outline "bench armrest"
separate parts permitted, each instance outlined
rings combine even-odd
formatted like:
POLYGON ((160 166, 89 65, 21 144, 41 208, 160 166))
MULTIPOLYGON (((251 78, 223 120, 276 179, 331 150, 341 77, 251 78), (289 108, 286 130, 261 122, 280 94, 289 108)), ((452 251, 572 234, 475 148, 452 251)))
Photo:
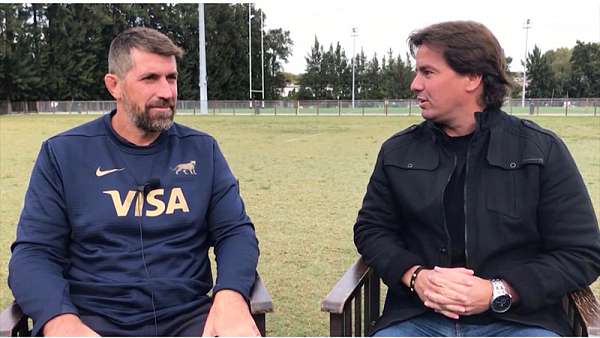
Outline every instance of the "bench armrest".
POLYGON ((27 317, 23 313, 19 305, 14 302, 0 313, 0 336, 13 336, 17 334, 22 335, 29 335, 30 333, 28 328, 27 317))
MULTIPOLYGON (((581 334, 591 336, 600 336, 600 304, 589 287, 573 292, 569 295, 569 299, 575 308, 575 310, 581 320, 580 326, 583 331, 581 334)), ((578 327, 574 327, 575 331, 579 329, 578 327)), ((577 335, 579 332, 575 332, 577 335)))
POLYGON ((340 280, 336 284, 322 302, 321 309, 325 312, 338 314, 342 314, 345 306, 349 300, 352 300, 354 294, 361 288, 365 281, 370 270, 370 269, 363 261, 360 257, 344 274, 340 280))
POLYGON ((273 304, 272 299, 269 293, 261 279, 257 274, 256 280, 251 292, 250 299, 250 306, 252 314, 260 314, 269 312, 273 312, 273 304))

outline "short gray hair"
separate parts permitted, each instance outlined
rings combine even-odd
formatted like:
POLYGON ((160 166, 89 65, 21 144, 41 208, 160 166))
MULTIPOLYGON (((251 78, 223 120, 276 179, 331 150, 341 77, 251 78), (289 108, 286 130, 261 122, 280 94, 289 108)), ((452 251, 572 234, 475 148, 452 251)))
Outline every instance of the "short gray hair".
POLYGON ((115 37, 110 46, 108 60, 108 68, 109 73, 114 74, 120 77, 124 75, 132 66, 132 62, 130 54, 132 48, 136 48, 148 52, 165 56, 175 56, 180 59, 184 53, 183 49, 174 44, 172 40, 162 33, 154 29, 143 27, 135 27, 126 30, 115 37))

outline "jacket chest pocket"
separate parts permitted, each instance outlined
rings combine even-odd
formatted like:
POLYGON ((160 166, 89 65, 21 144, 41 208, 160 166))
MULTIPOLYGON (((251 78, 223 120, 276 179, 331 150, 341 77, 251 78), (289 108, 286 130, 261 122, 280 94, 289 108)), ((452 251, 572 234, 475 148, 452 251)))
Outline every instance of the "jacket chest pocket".
POLYGON ((489 161, 488 157, 489 167, 485 172, 483 177, 486 194, 486 206, 488 210, 502 214, 515 219, 522 218, 524 210, 535 210, 538 198, 539 190, 539 170, 543 163, 543 158, 530 158, 501 161, 489 161))
POLYGON ((432 208, 437 207, 437 202, 439 195, 436 188, 436 184, 440 184, 437 173, 439 162, 438 154, 434 152, 429 153, 415 148, 405 147, 401 151, 397 151, 390 156, 385 157, 383 162, 385 172, 388 177, 391 191, 398 203, 397 206, 406 216, 419 218, 428 217, 432 214, 432 208))

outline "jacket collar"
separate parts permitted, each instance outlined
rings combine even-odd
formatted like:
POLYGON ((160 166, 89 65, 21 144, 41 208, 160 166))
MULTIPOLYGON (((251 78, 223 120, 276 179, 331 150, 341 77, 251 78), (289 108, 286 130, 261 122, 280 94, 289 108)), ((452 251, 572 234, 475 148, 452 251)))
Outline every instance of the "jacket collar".
MULTIPOLYGON (((476 124, 476 128, 473 135, 472 143, 487 144, 486 148, 480 150, 485 152, 485 158, 489 164, 508 170, 518 169, 526 165, 544 165, 544 153, 534 140, 524 134, 516 121, 510 121, 511 119, 506 113, 498 109, 499 110, 488 110, 475 113, 476 124), (488 142, 477 142, 477 140, 485 140, 488 142)), ((414 157, 421 156, 431 156, 436 164, 439 149, 432 144, 438 143, 443 145, 448 138, 441 126, 437 125, 431 121, 426 121, 424 124, 424 132, 422 135, 431 139, 432 143, 429 148, 419 148, 419 150, 414 152, 414 157)))
POLYGON ((497 125, 504 119, 505 113, 498 109, 491 110, 485 110, 481 112, 475 112, 476 128, 476 132, 478 131, 490 129, 497 125))
MULTIPOLYGON (((474 113, 476 124, 474 132, 474 135, 477 135, 484 131, 491 129, 495 126, 499 124, 504 118, 505 113, 497 109, 492 110, 486 110, 479 112, 474 113)), ((429 130, 433 133, 433 140, 439 140, 446 141, 448 138, 447 134, 443 131, 443 126, 428 120, 425 124, 429 130)))

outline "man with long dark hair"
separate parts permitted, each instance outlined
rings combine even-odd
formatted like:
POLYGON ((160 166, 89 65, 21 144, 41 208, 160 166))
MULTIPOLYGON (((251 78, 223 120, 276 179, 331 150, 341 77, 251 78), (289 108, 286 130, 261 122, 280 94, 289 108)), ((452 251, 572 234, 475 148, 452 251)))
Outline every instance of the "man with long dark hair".
POLYGON ((500 109, 510 87, 503 51, 494 35, 483 24, 467 21, 454 21, 435 24, 415 32, 409 38, 410 49, 416 60, 416 75, 410 87, 415 93, 425 121, 391 137, 382 145, 354 230, 358 250, 389 287, 383 314, 375 329, 378 336, 538 336, 571 335, 561 304, 561 297, 594 282, 600 271, 600 234, 591 201, 581 176, 567 148, 558 136, 534 123, 508 115, 500 109))

